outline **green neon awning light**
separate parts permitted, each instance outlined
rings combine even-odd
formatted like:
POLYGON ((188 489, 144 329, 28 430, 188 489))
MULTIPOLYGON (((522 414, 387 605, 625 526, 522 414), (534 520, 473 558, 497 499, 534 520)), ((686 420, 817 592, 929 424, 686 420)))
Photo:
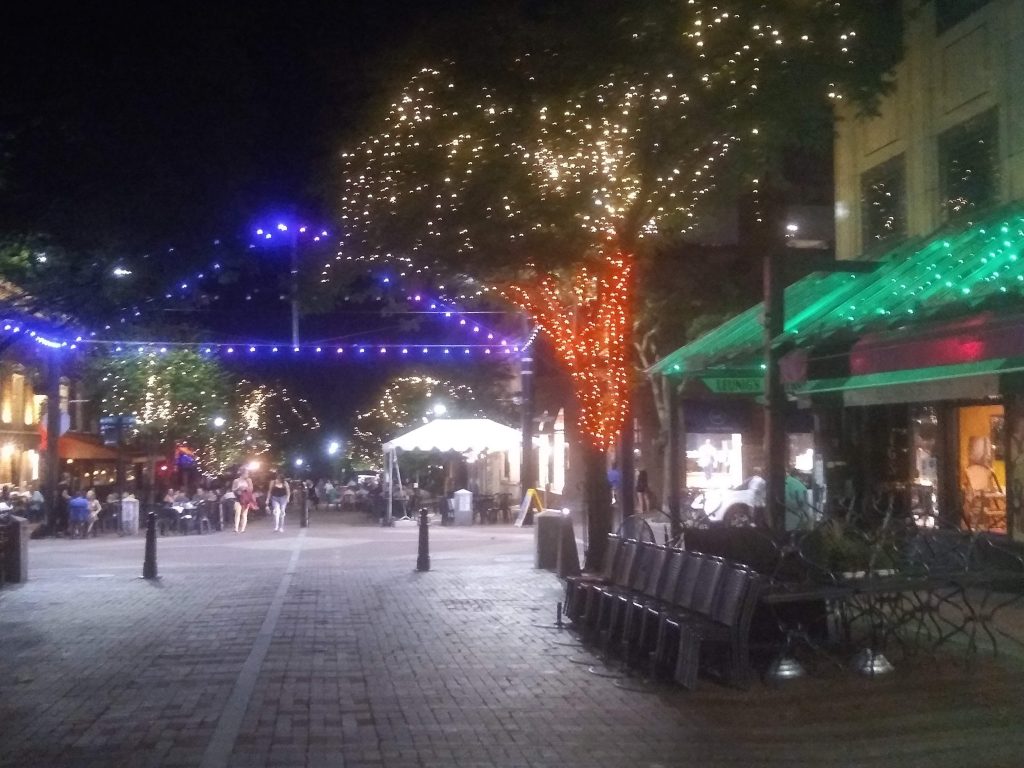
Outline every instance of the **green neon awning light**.
MULTIPOLYGON (((1003 300, 1020 302, 1024 297, 1024 202, 1016 202, 982 217, 968 226, 946 227, 930 237, 909 240, 880 258, 882 265, 873 273, 814 273, 788 287, 785 292, 786 319, 782 338, 806 347, 838 334, 860 335, 919 323, 930 317, 965 315, 1003 300)), ((662 359, 649 369, 649 373, 682 376, 701 373, 709 368, 752 359, 762 360, 763 334, 763 304, 758 304, 662 359)))

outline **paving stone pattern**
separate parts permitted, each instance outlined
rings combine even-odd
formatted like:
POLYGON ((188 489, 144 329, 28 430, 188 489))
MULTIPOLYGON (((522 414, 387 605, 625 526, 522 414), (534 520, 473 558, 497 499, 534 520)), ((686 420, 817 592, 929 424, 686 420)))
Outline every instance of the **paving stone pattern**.
POLYGON ((400 768, 499 766, 875 766, 1020 766, 1024 752, 1024 659, 1011 655, 977 662, 969 671, 942 658, 915 664, 885 679, 867 680, 848 674, 738 692, 705 680, 693 694, 663 686, 650 693, 630 692, 587 670, 586 652, 565 644, 572 635, 536 625, 551 624, 561 585, 552 574, 534 570, 532 532, 501 526, 432 530, 432 571, 417 574, 415 528, 378 529, 338 515, 320 515, 309 530, 273 534, 267 521, 255 520, 248 532, 160 539, 160 582, 141 581, 142 538, 31 542, 29 584, 0 591, 0 766, 204 766, 326 766, 400 768))

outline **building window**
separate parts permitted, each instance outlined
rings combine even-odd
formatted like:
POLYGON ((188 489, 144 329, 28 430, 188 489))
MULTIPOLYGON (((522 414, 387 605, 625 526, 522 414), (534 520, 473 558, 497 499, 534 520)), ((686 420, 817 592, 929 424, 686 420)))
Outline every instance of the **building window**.
POLYGON ((905 170, 903 155, 899 155, 865 172, 861 178, 861 208, 863 247, 866 250, 877 244, 897 241, 906 237, 906 193, 905 170))
MULTIPOLYGON (((13 373, 11 379, 11 389, 10 400, 11 414, 23 420, 20 422, 24 424, 25 407, 24 409, 25 379, 24 375, 19 373, 13 373)), ((11 417, 5 413, 5 421, 11 421, 11 417)))
POLYGON ((939 138, 940 187, 942 216, 947 221, 989 207, 997 201, 1000 181, 998 149, 998 127, 996 110, 990 110, 946 131, 939 138))
POLYGON ((957 24, 988 3, 990 0, 935 0, 936 30, 939 35, 957 24))

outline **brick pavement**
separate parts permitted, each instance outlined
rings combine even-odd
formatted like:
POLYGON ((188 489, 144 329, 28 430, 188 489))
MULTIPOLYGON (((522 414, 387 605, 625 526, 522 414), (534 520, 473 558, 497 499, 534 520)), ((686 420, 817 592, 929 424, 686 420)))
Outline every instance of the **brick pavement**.
POLYGON ((142 538, 32 542, 30 583, 0 592, 0 766, 329 766, 398 768, 436 766, 772 766, 1017 766, 1024 749, 1024 657, 980 660, 970 672, 947 660, 923 661, 877 681, 845 675, 735 692, 708 681, 692 694, 666 687, 648 695, 623 689, 576 663, 585 653, 561 644, 569 635, 534 625, 551 623, 561 588, 555 576, 532 569, 532 533, 503 526, 432 530, 432 571, 415 573, 416 529, 364 527, 337 516, 315 518, 313 528, 276 535, 259 519, 246 532, 159 540, 160 583, 141 581, 142 538))

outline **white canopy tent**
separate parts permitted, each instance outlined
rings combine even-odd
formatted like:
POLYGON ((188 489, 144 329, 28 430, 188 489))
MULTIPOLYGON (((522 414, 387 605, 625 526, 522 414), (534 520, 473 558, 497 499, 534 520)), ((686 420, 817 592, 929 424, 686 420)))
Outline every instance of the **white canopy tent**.
POLYGON ((386 522, 390 522, 393 497, 393 476, 398 451, 452 452, 475 456, 485 453, 502 453, 517 454, 521 449, 522 436, 519 431, 494 421, 482 418, 460 419, 438 418, 395 438, 382 445, 388 472, 386 522))

